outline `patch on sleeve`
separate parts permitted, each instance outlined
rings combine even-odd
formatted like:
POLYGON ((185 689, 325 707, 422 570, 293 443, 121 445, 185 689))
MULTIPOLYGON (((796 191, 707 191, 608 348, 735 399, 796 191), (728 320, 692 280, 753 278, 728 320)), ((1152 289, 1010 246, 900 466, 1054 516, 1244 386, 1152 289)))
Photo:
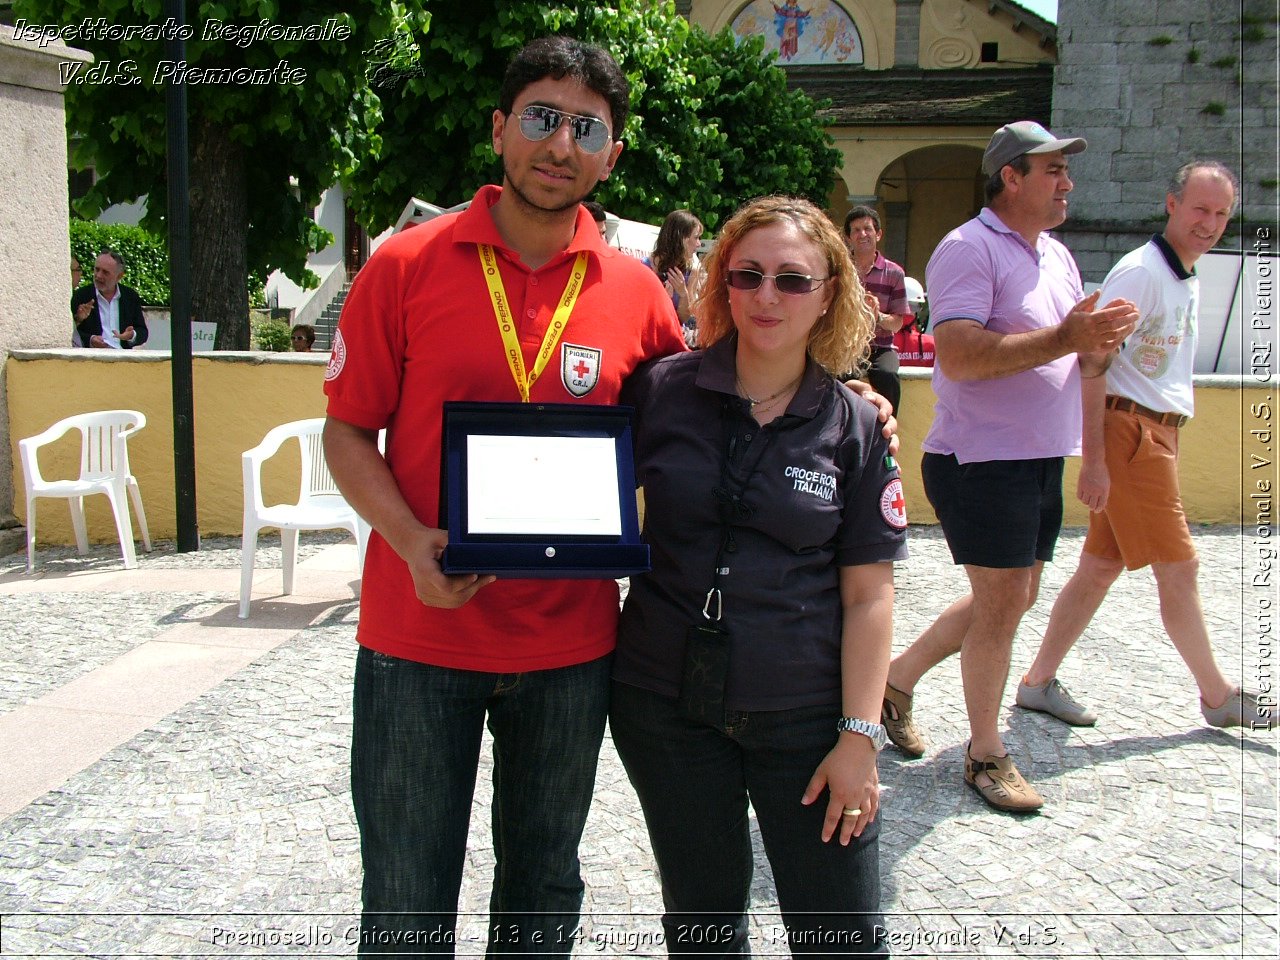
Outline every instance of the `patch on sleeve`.
POLYGON ((324 378, 326 382, 334 380, 340 375, 345 365, 347 353, 341 330, 335 330, 331 354, 324 378))
POLYGON ((903 486, 900 478, 895 477, 887 483, 881 493, 879 502, 881 515, 887 525, 894 529, 900 530, 907 528, 907 519, 903 486))

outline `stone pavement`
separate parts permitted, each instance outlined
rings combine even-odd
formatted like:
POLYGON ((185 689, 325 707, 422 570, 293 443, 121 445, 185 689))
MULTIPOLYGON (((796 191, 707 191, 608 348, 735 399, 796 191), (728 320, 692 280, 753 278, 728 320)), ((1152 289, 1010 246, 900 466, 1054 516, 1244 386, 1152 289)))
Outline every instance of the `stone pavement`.
MULTIPOLYGON (((260 548, 252 619, 237 621, 238 543, 222 539, 183 556, 164 543, 128 574, 109 545, 81 559, 71 550, 42 550, 36 575, 25 575, 21 554, 0 561, 0 956, 351 956, 360 880, 358 841, 346 782, 356 613, 353 544, 305 535, 295 597, 280 598, 279 549, 260 548)), ((1278 929, 1277 734, 1204 728, 1190 677, 1163 635, 1149 573, 1125 576, 1063 671, 1064 683, 1101 713, 1096 729, 1074 729, 1018 709, 1007 710, 1007 745, 1048 801, 1042 816, 1017 820, 989 811, 960 781, 965 727, 956 662, 946 663, 921 683, 916 700, 932 746, 926 758, 908 762, 891 747, 882 757, 884 904, 896 957, 1275 957, 1278 929)), ((660 955, 659 890, 636 800, 608 743, 581 855, 588 895, 577 957, 660 955)), ((1205 602, 1220 661, 1249 685, 1274 681, 1273 585, 1252 586, 1260 549, 1251 530, 1197 530, 1205 602)), ((895 648, 908 644, 965 587, 935 529, 912 528, 912 559, 899 566, 895 648)), ((487 775, 481 773, 464 888, 459 954, 480 952, 493 852, 487 825, 487 775)), ((1042 634, 1053 598, 1078 557, 1081 531, 1068 531, 1015 647, 1014 676, 1025 668, 1042 634)), ((787 954, 770 879, 757 839, 752 950, 764 956, 787 954)))

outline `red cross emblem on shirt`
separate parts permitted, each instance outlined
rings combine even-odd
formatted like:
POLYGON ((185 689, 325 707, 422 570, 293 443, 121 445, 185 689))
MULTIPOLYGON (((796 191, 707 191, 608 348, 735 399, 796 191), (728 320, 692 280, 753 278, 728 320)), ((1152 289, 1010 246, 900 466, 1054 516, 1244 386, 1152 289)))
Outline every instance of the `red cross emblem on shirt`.
POLYGON ((591 392, 598 382, 602 364, 602 353, 601 349, 566 343, 561 345, 561 374, 562 384, 571 396, 579 398, 591 392))

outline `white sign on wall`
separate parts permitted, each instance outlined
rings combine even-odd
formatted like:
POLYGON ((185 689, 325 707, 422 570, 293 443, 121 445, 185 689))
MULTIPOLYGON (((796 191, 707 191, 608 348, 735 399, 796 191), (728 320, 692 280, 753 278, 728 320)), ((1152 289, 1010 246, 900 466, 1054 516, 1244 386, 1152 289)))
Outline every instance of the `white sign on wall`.
MULTIPOLYGON (((138 349, 166 351, 171 349, 171 321, 168 311, 159 311, 147 310, 148 340, 138 349)), ((213 352, 217 326, 212 322, 195 321, 191 323, 191 352, 213 352)))
POLYGON ((1271 329, 1257 326, 1255 314, 1264 291, 1269 316, 1273 284, 1278 262, 1276 256, 1215 250, 1203 255, 1195 266, 1200 279, 1199 339, 1194 372, 1248 375, 1253 362, 1247 345, 1255 342, 1257 332, 1271 329))

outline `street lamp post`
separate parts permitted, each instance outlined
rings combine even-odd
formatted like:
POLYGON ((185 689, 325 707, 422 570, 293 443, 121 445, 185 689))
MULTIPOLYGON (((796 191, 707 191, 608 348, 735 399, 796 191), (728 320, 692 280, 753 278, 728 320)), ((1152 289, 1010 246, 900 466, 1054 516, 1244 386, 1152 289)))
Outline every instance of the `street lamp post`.
MULTIPOLYGON (((199 551, 199 537, 196 507, 196 491, 190 300, 190 250, 187 92, 185 83, 170 79, 166 88, 167 172, 167 209, 171 299, 171 362, 177 552, 199 551)), ((185 61, 185 42, 179 29, 165 41, 166 56, 174 63, 185 61)), ((164 0, 165 16, 181 27, 186 25, 185 0, 164 0)))

